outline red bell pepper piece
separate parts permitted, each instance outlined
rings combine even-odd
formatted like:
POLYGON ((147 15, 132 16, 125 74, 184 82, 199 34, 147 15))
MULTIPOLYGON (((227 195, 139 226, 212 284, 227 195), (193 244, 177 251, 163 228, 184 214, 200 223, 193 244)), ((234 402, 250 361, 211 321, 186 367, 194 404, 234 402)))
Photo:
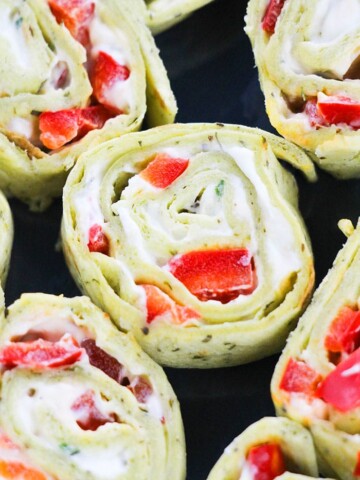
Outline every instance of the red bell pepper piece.
POLYGON ((146 295, 147 323, 150 323, 157 319, 164 318, 168 318, 171 323, 178 324, 184 323, 185 321, 193 319, 197 320, 201 318, 201 317, 196 311, 189 307, 179 305, 166 294, 156 286, 150 285, 142 285, 142 287, 145 291, 146 295))
POLYGON ((327 124, 330 125, 345 124, 350 126, 355 129, 360 128, 360 103, 344 96, 329 96, 324 99, 318 100, 317 107, 318 112, 327 124))
POLYGON ((351 309, 350 307, 343 307, 331 324, 329 332, 325 339, 325 348, 330 352, 344 352, 349 354, 356 350, 360 345, 360 311, 351 309))
POLYGON ((189 163, 189 159, 175 158, 163 153, 158 153, 155 157, 140 174, 140 176, 157 188, 165 188, 172 184, 186 169, 189 163))
POLYGON ((89 45, 89 26, 95 11, 95 2, 87 0, 48 0, 49 6, 58 23, 63 23, 70 32, 73 37, 84 46, 89 45))
POLYGON ((316 391, 316 396, 322 399, 339 411, 346 412, 360 406, 360 348, 350 355, 347 359, 343 361, 321 382, 316 391))
POLYGON ((274 33, 277 20, 281 12, 285 2, 285 0, 270 0, 270 1, 265 12, 265 14, 262 20, 262 26, 263 30, 270 34, 270 35, 274 33))
POLYGON ((102 128, 106 121, 114 115, 103 106, 98 105, 96 106, 81 108, 77 108, 52 112, 44 112, 40 114, 39 119, 40 139, 44 146, 52 150, 57 149, 69 142, 75 139, 80 139, 90 131, 96 129, 102 128))
POLYGON ((92 390, 88 390, 75 401, 71 407, 71 410, 77 414, 77 423, 81 429, 86 430, 96 431, 99 427, 104 425, 107 423, 112 423, 116 421, 114 414, 103 414, 97 407, 95 403, 95 395, 92 390))
POLYGON ((153 392, 152 386, 149 384, 147 380, 142 377, 137 376, 134 379, 128 387, 129 389, 140 403, 145 403, 148 398, 153 392))
POLYGON ((46 480, 47 478, 44 474, 33 468, 26 466, 22 463, 17 461, 6 460, 0 459, 0 479, 19 480, 46 480))
POLYGON ((84 351, 80 348, 76 340, 67 333, 57 342, 51 342, 41 339, 30 342, 23 342, 11 343, 3 347, 0 351, 0 363, 9 368, 19 366, 35 369, 53 368, 71 365, 78 361, 84 351))
POLYGON ((107 235, 103 231, 101 226, 95 223, 89 230, 89 238, 87 246, 90 252, 96 252, 106 254, 104 255, 109 255, 109 241, 107 235))
POLYGON ((251 471, 253 475, 252 480, 272 480, 286 471, 284 456, 279 445, 274 443, 269 443, 252 447, 249 451, 247 457, 247 461, 251 467, 251 471))
POLYGON ((318 384, 321 380, 321 376, 303 361, 297 361, 292 358, 290 358, 285 369, 283 376, 280 383, 279 388, 288 392, 292 392, 303 393, 307 395, 314 395, 318 384))
POLYGON ((119 109, 107 98, 107 93, 109 90, 116 82, 125 81, 130 77, 130 71, 127 66, 119 64, 113 57, 103 51, 99 51, 95 61, 91 77, 91 82, 93 89, 93 93, 98 102, 117 114, 124 113, 119 109))
POLYGON ((223 250, 211 250, 195 251, 175 256, 168 264, 170 271, 179 281, 183 283, 190 292, 202 301, 213 300, 217 300, 224 304, 236 298, 241 294, 247 295, 253 292, 257 285, 254 263, 249 251, 245 249, 225 249, 223 250))

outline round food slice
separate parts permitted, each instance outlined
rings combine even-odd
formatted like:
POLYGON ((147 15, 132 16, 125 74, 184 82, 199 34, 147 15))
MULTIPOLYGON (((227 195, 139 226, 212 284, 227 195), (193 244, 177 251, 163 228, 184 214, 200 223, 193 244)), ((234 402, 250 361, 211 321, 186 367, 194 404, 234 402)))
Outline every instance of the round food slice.
POLYGON ((258 359, 281 349, 288 334, 308 300, 314 280, 312 256, 306 232, 297 210, 297 190, 292 176, 281 167, 276 157, 287 160, 300 168, 312 179, 314 174, 312 163, 304 153, 287 142, 265 132, 238 126, 202 124, 190 124, 161 127, 137 134, 130 134, 87 152, 69 178, 64 191, 64 209, 62 233, 65 256, 71 271, 80 288, 109 313, 112 319, 121 330, 132 331, 144 349, 157 361, 167 365, 205 368, 238 364, 258 359))
POLYGON ((38 480, 53 479, 71 480, 85 478, 96 480, 170 479, 185 480, 185 453, 183 429, 178 402, 162 369, 142 351, 131 335, 118 332, 105 314, 84 297, 70 299, 42 294, 25 294, 9 308, 7 318, 3 320, 0 340, 1 388, 0 417, 0 474, 4 478, 34 479, 38 480), (15 476, 6 476, 8 471, 20 472, 15 476))
POLYGON ((360 470, 360 447, 358 439, 360 431, 360 313, 359 309, 360 289, 358 274, 360 263, 360 224, 354 229, 349 222, 342 221, 341 226, 350 235, 345 245, 338 254, 332 267, 314 295, 312 302, 301 319, 297 328, 291 336, 277 365, 272 381, 272 396, 278 414, 287 416, 310 428, 318 454, 321 473, 347 479, 358 477, 360 470))
POLYGON ((130 3, 124 0, 2 0, 0 4, 0 179, 0 186, 7 193, 15 196, 28 203, 32 209, 40 210, 46 207, 54 196, 60 196, 68 172, 84 149, 127 132, 139 129, 145 116, 150 127, 174 121, 176 105, 165 70, 150 32, 144 22, 142 0, 134 0, 130 3))

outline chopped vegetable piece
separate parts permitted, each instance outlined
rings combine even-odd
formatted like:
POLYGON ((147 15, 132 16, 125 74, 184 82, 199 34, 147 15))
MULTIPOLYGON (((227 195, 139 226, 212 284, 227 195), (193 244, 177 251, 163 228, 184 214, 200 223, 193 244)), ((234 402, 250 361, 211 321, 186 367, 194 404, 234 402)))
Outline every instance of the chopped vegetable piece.
POLYGON ((151 285, 142 285, 142 287, 145 291, 146 295, 147 323, 151 323, 157 319, 165 319, 175 324, 180 324, 190 320, 199 320, 201 317, 196 311, 189 307, 179 305, 160 289, 158 287, 151 285))
POLYGON ((107 237, 103 231, 101 226, 95 223, 89 230, 89 238, 87 246, 90 252, 95 252, 102 253, 108 256, 109 252, 109 241, 107 237))
POLYGON ((71 365, 78 361, 84 351, 79 346, 76 340, 70 334, 66 334, 57 342, 51 342, 41 339, 31 342, 26 342, 10 343, 2 348, 0 352, 0 363, 8 367, 12 367, 19 366, 36 369, 53 368, 64 366, 71 365))
POLYGON ((322 116, 326 123, 331 125, 346 124, 355 129, 360 128, 360 103, 355 101, 350 98, 342 96, 328 96, 323 99, 318 99, 317 105, 318 113, 322 116))
POLYGON ((100 427, 108 423, 112 423, 116 422, 114 414, 105 414, 101 412, 98 408, 95 403, 95 395, 92 390, 88 390, 82 395, 77 399, 71 407, 72 411, 76 412, 77 416, 76 421, 80 428, 84 430, 88 430, 95 431, 100 427))
POLYGON ((360 406, 360 348, 350 355, 347 359, 342 362, 321 382, 316 391, 316 396, 320 397, 326 402, 330 404, 336 409, 343 412, 346 412, 360 406))
POLYGON ((130 71, 127 67, 116 62, 116 60, 108 54, 100 50, 95 60, 95 61, 91 77, 91 81, 93 88, 93 93, 99 103, 105 106, 116 114, 124 113, 120 109, 116 107, 108 96, 109 89, 117 82, 122 82, 127 80, 130 75, 130 71))
POLYGON ((353 473, 354 476, 360 476, 360 452, 358 452, 357 457, 357 463, 353 473))
POLYGON ((321 380, 321 376, 303 361, 297 361, 292 358, 290 358, 286 367, 285 371, 281 380, 279 388, 288 392, 294 392, 303 393, 307 395, 314 395, 318 384, 321 380))
POLYGON ((249 251, 245 249, 226 249, 224 250, 213 250, 195 251, 180 255, 175 256, 168 264, 171 273, 181 282, 185 285, 187 289, 201 301, 216 300, 224 304, 233 300, 241 294, 247 295, 253 292, 257 285, 254 263, 249 251))
POLYGON ((102 128, 106 121, 113 116, 105 107, 98 105, 97 106, 87 107, 82 109, 77 108, 52 112, 43 112, 39 117, 40 139, 44 146, 50 149, 56 149, 75 139, 80 139, 90 131, 96 129, 102 128))
POLYGON ((264 16, 262 20, 262 26, 263 30, 270 34, 270 35, 274 33, 277 20, 281 12, 285 2, 285 0, 270 0, 268 5, 264 16))
POLYGON ((149 384, 147 380, 142 377, 137 376, 134 379, 128 387, 132 392, 136 398, 140 403, 145 403, 148 398, 153 392, 152 386, 149 384))
POLYGON ((253 475, 252 480, 272 480, 286 471, 284 456, 279 445, 274 443, 259 445, 251 448, 247 456, 247 461, 251 467, 251 471, 253 475))
POLYGON ((0 479, 19 480, 46 480, 46 476, 37 470, 26 466, 20 462, 14 461, 0 460, 0 479))
POLYGON ((48 0, 50 8, 58 23, 63 23, 70 32, 73 37, 84 46, 89 45, 89 32, 88 28, 95 11, 95 2, 87 0, 48 0))
POLYGON ((330 325, 330 330, 325 339, 325 347, 330 352, 345 352, 349 354, 356 350, 360 345, 360 311, 347 307, 342 308, 337 316, 330 325))
POLYGON ((155 157, 140 174, 140 176, 157 188, 165 188, 172 184, 186 169, 189 163, 189 159, 178 158, 174 158, 164 153, 158 153, 155 157))

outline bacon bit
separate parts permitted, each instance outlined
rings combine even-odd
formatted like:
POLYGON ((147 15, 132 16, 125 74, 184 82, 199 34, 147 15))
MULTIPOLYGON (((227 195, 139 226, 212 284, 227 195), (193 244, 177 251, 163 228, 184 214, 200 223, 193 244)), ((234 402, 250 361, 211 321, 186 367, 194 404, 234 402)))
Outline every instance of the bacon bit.
POLYGON ((112 102, 107 99, 107 95, 109 90, 116 82, 125 81, 130 77, 130 71, 127 67, 116 62, 115 59, 108 54, 100 50, 94 62, 93 72, 91 76, 91 83, 93 87, 93 94, 99 103, 105 106, 115 114, 120 114, 124 112, 116 107, 112 102))
POLYGON ((360 348, 350 355, 347 359, 342 362, 321 382, 316 391, 316 396, 322 399, 326 402, 330 404, 336 409, 343 412, 346 412, 360 406, 360 348))
POLYGON ((356 476, 360 476, 360 452, 358 452, 357 457, 357 463, 354 470, 353 475, 356 476))
POLYGON ((155 157, 140 174, 140 176, 155 187, 160 188, 165 188, 172 184, 187 168, 189 163, 189 159, 178 158, 174 158, 164 153, 158 153, 155 157))
POLYGON ((325 339, 325 347, 329 352, 350 354, 360 346, 360 311, 351 309, 350 307, 343 307, 339 312, 337 316, 330 325, 330 330, 325 339))
POLYGON ((322 117, 318 111, 317 104, 317 100, 315 99, 311 99, 306 102, 304 111, 307 116, 309 120, 310 126, 314 128, 318 128, 322 126, 326 126, 326 124, 323 117, 322 117))
POLYGON ((318 384, 321 380, 321 375, 320 375, 303 361, 297 361, 292 358, 290 358, 287 365, 279 386, 279 388, 288 392, 292 392, 303 393, 310 396, 314 395, 318 384))
POLYGON ((18 480, 46 480, 47 477, 39 471, 30 467, 28 467, 21 463, 21 462, 0 460, 0 475, 1 479, 18 480))
POLYGON ((95 223, 89 230, 89 240, 87 245, 90 252, 95 252, 102 253, 109 256, 109 241, 106 235, 103 231, 101 226, 95 223))
POLYGON ((73 364, 79 360, 83 352, 74 338, 70 334, 66 334, 57 342, 51 342, 41 339, 31 342, 25 342, 11 343, 2 348, 0 352, 0 363, 9 368, 18 366, 36 369, 54 368, 73 364))
POLYGON ((76 421, 80 428, 84 430, 88 430, 95 431, 100 427, 108 423, 112 423, 116 422, 115 414, 109 414, 111 415, 104 414, 99 410, 95 403, 95 394, 93 390, 88 390, 75 401, 71 407, 72 411, 79 415, 78 416, 76 421))
POLYGON ((264 16, 262 20, 262 29, 266 32, 271 35, 274 33, 277 20, 281 12, 285 2, 285 0, 270 0, 268 5, 264 16))
POLYGON ((139 376, 134 379, 128 387, 129 390, 133 393, 139 403, 145 403, 148 398, 153 392, 152 386, 151 386, 147 380, 142 377, 139 377, 139 376))
POLYGON ((189 307, 179 305, 160 289, 158 287, 151 285, 145 284, 141 287, 145 290, 146 295, 147 323, 151 324, 154 320, 164 318, 166 315, 173 324, 180 324, 190 320, 199 320, 201 317, 196 311, 189 307))
POLYGON ((274 443, 269 443, 252 447, 249 451, 247 458, 247 462, 250 464, 252 473, 253 473, 252 480, 272 480, 286 471, 285 460, 281 449, 279 445, 274 443))
POLYGON ((122 373, 123 367, 117 360, 102 349, 96 345, 95 340, 87 338, 81 342, 81 347, 84 348, 89 358, 89 361, 91 365, 101 370, 108 376, 120 384, 122 384, 123 378, 124 378, 122 373))
POLYGON ((106 121, 113 116, 105 107, 99 105, 91 107, 69 109, 52 112, 44 112, 40 114, 39 119, 40 139, 44 146, 52 150, 60 148, 71 141, 80 139, 90 131, 96 129, 102 128, 106 121))
POLYGON ((94 16, 95 8, 95 2, 87 0, 48 0, 49 6, 58 23, 63 23, 77 41, 86 47, 89 43, 89 26, 91 21, 94 16))
POLYGON ((187 289, 201 301, 216 300, 225 304, 237 298, 240 294, 247 295, 252 293, 256 287, 257 281, 253 259, 247 249, 226 249, 224 250, 211 250, 195 251, 180 255, 175 256, 168 264, 170 271, 178 280, 184 284, 187 289))
POLYGON ((161 420, 161 422, 164 426, 166 422, 166 420, 164 416, 162 416, 160 422, 161 420))

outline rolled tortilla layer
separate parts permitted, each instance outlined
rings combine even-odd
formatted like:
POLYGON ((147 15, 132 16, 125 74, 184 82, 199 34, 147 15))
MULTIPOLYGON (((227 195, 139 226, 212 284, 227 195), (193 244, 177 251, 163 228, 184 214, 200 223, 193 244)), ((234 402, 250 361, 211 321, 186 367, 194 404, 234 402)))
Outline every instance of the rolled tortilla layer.
POLYGON ((142 0, 132 0, 131 5, 124 0, 1 0, 0 5, 0 71, 1 75, 0 116, 0 186, 8 194, 13 195, 28 203, 32 209, 44 209, 54 197, 60 195, 67 175, 80 153, 90 146, 140 128, 145 115, 150 126, 173 122, 176 111, 176 105, 165 70, 150 32, 144 22, 142 0))
POLYGON ((199 9, 214 0, 145 0, 146 7, 147 23, 153 33, 159 33, 167 29, 181 21, 194 11, 199 9))
MULTIPOLYGON (((16 461, 48 475, 23 478, 60 478, 64 480, 73 480, 85 478, 94 480, 173 479, 183 480, 185 476, 185 453, 183 429, 178 402, 162 369, 145 354, 131 336, 116 331, 108 317, 83 296, 71 299, 41 294, 25 294, 9 308, 7 319, 3 321, 0 342, 0 360, 2 367, 0 418, 1 438, 5 437, 23 456, 16 461)), ((2 451, 0 442, 0 473, 3 462, 10 470, 14 459, 2 451)))
POLYGON ((226 449, 209 474, 207 480, 255 480, 260 478, 289 480, 302 479, 319 476, 314 447, 310 433, 303 427, 292 421, 284 418, 265 417, 250 426, 236 438, 226 449))
MULTIPOLYGON (((8 202, 4 196, 0 191, 0 233, 1 231, 0 240, 0 288, 1 290, 1 285, 4 286, 6 279, 8 271, 10 260, 13 238, 13 221, 11 211, 8 202)), ((0 302, 3 303, 3 297, 0 302)))
POLYGON ((310 0, 251 0, 248 5, 246 20, 246 31, 251 41, 259 74, 261 86, 265 96, 266 109, 272 124, 283 136, 309 151, 320 168, 326 170, 338 178, 360 177, 360 91, 359 56, 360 34, 359 26, 360 12, 360 3, 356 0, 333 2, 329 0, 321 0, 314 2, 310 0))
POLYGON ((272 381, 272 396, 278 414, 288 416, 310 428, 318 454, 321 473, 344 479, 357 478, 360 471, 360 449, 359 434, 360 430, 359 409, 360 396, 359 391, 359 343, 360 315, 359 311, 360 283, 357 279, 360 263, 360 223, 354 230, 350 223, 342 221, 342 228, 349 236, 346 244, 338 254, 333 266, 314 295, 312 302, 301 319, 297 328, 291 336, 277 365, 272 381))
POLYGON ((301 169, 311 178, 314 174, 312 163, 303 152, 284 140, 262 131, 239 126, 203 124, 177 125, 161 127, 137 134, 130 134, 86 152, 65 185, 62 233, 64 252, 70 269, 79 287, 107 312, 120 329, 133 332, 141 345, 154 359, 165 365, 204 368, 240 364, 264 357, 281 349, 311 293, 314 277, 312 254, 305 229, 297 209, 297 189, 293 177, 281 167, 276 157, 284 159, 301 169))

